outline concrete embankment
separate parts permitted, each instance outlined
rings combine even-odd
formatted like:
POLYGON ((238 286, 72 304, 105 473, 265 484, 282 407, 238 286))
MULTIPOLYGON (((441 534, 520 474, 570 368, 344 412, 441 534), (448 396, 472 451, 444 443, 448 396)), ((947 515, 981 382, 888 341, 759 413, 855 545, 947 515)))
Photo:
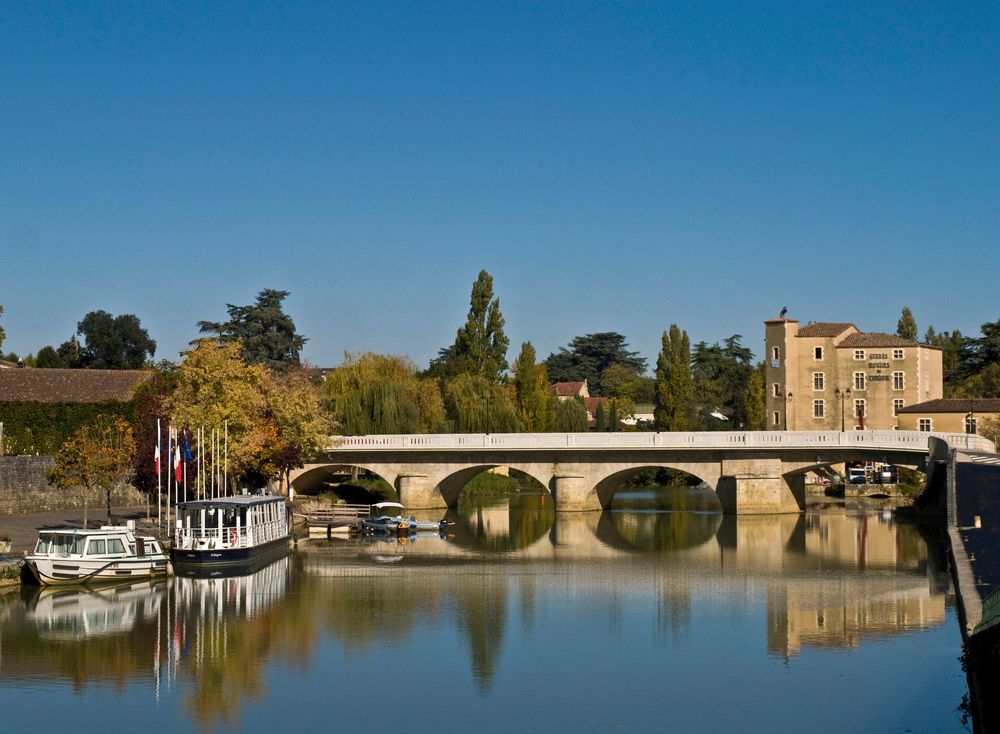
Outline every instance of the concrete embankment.
POLYGON ((1000 454, 956 454, 951 461, 948 492, 949 535, 953 575, 964 642, 963 664, 967 673, 975 731, 982 733, 1000 732, 1000 697, 995 696, 1000 687, 1000 454))

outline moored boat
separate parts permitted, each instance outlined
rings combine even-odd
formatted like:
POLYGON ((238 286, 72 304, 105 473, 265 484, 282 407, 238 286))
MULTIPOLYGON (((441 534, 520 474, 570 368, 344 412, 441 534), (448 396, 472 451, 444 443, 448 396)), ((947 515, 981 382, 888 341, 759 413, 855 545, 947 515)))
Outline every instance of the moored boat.
POLYGON ((127 581, 166 576, 169 570, 168 558, 155 538, 148 536, 137 536, 131 524, 127 526, 103 526, 98 529, 63 528, 41 530, 33 552, 25 555, 21 573, 23 583, 46 586, 127 581))
POLYGON ((361 530, 367 533, 385 535, 403 535, 420 532, 439 532, 444 524, 444 521, 419 521, 414 517, 403 517, 404 506, 396 502, 382 502, 371 505, 372 519, 361 520, 361 530))
POLYGON ((178 517, 171 554, 175 572, 180 575, 198 575, 211 574, 221 570, 231 570, 237 573, 286 553, 290 549, 291 529, 284 497, 264 495, 245 495, 178 503, 178 517))

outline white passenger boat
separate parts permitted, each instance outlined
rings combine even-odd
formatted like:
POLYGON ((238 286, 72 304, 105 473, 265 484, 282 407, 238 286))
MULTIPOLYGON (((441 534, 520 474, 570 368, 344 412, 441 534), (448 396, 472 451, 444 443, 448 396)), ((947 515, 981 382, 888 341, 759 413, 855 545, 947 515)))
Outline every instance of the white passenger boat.
POLYGON ((78 529, 70 528, 39 530, 39 537, 33 552, 25 556, 21 574, 25 583, 41 585, 60 585, 132 580, 167 576, 169 568, 168 558, 155 538, 135 535, 133 525, 124 526, 103 526, 98 529, 78 529))
POLYGON ((262 564, 272 561, 290 549, 291 529, 284 496, 245 495, 178 503, 178 518, 171 555, 175 571, 182 575, 213 575, 224 568, 242 574, 262 564))

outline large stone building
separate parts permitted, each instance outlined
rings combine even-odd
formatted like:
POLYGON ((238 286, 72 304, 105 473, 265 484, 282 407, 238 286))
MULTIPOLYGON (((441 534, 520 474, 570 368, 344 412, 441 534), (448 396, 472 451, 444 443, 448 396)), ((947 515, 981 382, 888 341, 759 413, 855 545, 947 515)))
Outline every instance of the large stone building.
POLYGON ((801 328, 797 319, 778 318, 765 321, 765 366, 767 425, 768 430, 818 430, 893 429, 897 427, 897 415, 905 406, 941 398, 943 389, 942 354, 940 349, 889 334, 861 332, 851 323, 813 323, 801 328))

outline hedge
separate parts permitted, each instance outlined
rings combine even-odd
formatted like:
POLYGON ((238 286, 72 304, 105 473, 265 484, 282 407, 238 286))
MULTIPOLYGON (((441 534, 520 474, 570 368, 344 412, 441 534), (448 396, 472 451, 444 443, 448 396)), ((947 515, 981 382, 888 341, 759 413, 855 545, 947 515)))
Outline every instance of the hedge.
POLYGON ((3 442, 2 453, 9 455, 54 455, 66 439, 82 425, 92 422, 99 415, 119 416, 134 424, 137 410, 134 402, 110 401, 95 403, 46 403, 17 401, 13 402, 0 402, 0 420, 3 424, 3 442))

